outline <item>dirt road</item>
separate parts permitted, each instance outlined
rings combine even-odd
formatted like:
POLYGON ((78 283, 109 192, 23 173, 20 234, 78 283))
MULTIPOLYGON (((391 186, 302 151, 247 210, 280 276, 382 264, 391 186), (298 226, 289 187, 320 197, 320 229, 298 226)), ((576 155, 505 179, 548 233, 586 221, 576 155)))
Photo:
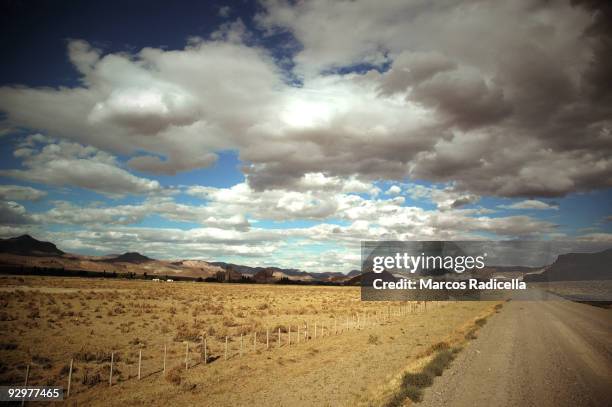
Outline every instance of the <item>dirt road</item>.
POLYGON ((470 343, 460 354, 443 376, 436 379, 434 385, 425 391, 423 406, 612 406, 612 310, 604 309, 568 301, 544 301, 538 302, 512 301, 479 332, 479 338, 470 343))

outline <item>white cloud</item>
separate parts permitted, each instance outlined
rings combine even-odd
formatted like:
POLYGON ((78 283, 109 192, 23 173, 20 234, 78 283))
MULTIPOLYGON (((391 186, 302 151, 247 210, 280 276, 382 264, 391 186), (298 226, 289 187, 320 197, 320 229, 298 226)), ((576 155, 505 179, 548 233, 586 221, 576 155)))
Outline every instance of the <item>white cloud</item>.
POLYGON ((26 169, 0 170, 0 175, 28 181, 51 185, 64 186, 74 186, 92 190, 111 196, 118 196, 128 194, 139 194, 150 193, 159 191, 161 187, 158 181, 137 177, 121 167, 114 156, 90 146, 85 146, 75 143, 61 141, 45 144, 41 148, 37 146, 27 147, 20 146, 14 153, 21 158, 26 169))
POLYGON ((407 190, 409 195, 414 199, 422 199, 429 200, 437 205, 438 209, 443 210, 455 209, 470 204, 476 203, 480 198, 479 196, 463 192, 459 192, 450 187, 441 188, 431 187, 427 187, 420 185, 410 185, 407 190))
POLYGON ((45 196, 46 196, 46 192, 30 187, 21 186, 15 185, 0 185, 0 200, 30 201, 34 201, 39 200, 45 196))
POLYGON ((539 200, 524 200, 508 205, 500 205, 499 207, 504 209, 533 210, 557 210, 558 206, 554 204, 550 204, 539 200))
POLYGON ((32 221, 26 210, 24 206, 12 201, 0 201, 0 224, 3 225, 12 225, 10 226, 32 223, 32 221))
POLYGON ((401 189, 400 187, 396 185, 392 185, 391 188, 390 186, 386 192, 386 194, 391 195, 398 195, 401 193, 401 189))
MULTIPOLYGON (((470 6, 460 1, 435 7, 428 2, 387 2, 382 6, 363 1, 333 3, 317 1, 297 4, 267 1, 258 22, 268 29, 279 27, 291 31, 304 47, 295 58, 297 74, 306 71, 301 88, 288 85, 285 74, 265 49, 244 44, 251 35, 240 19, 226 23, 209 39, 192 38, 182 51, 145 48, 136 53, 104 53, 83 41, 69 42, 69 57, 81 75, 81 87, 59 89, 18 87, 0 87, 0 107, 6 114, 5 127, 27 127, 115 154, 130 155, 129 166, 140 171, 169 174, 212 165, 219 150, 238 150, 251 186, 257 189, 299 189, 305 175, 324 172, 327 178, 351 178, 359 181, 421 179, 437 182, 454 182, 456 190, 479 195, 522 196, 559 196, 571 192, 611 186, 610 124, 607 102, 593 103, 590 84, 600 68, 591 64, 592 54, 603 55, 584 34, 593 22, 591 10, 561 3, 533 8, 530 1, 470 6), (390 64, 388 72, 334 74, 320 72, 331 67, 384 61, 390 64), (505 49, 504 58, 498 58, 497 49, 505 49)), ((16 153, 21 158, 28 154, 27 146, 16 153)))

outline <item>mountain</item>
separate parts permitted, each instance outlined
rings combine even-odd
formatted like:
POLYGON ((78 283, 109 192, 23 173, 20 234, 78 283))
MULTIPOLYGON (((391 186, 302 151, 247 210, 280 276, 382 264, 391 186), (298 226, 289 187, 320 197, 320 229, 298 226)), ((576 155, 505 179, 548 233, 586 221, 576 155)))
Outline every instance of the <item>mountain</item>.
POLYGON ((113 258, 103 260, 109 262, 122 262, 138 264, 146 262, 154 261, 155 260, 136 252, 127 252, 125 253, 113 258))
POLYGON ((283 278, 287 278, 291 280, 310 281, 314 280, 321 281, 331 281, 340 277, 347 277, 341 273, 326 272, 328 273, 317 273, 307 272, 296 269, 287 269, 276 267, 253 267, 222 262, 210 262, 211 265, 217 266, 227 271, 228 270, 239 273, 245 276, 253 277, 257 282, 272 282, 277 281, 283 278))
MULTIPOLYGON (((37 240, 27 235, 18 237, 0 240, 0 271, 14 269, 49 270, 82 271, 124 275, 128 274, 169 277, 211 278, 218 281, 244 281, 243 277, 248 277, 257 282, 266 283, 274 283, 284 279, 295 281, 344 283, 352 277, 342 273, 334 272, 311 273, 296 269, 287 269, 276 267, 254 267, 222 262, 209 262, 202 260, 157 260, 137 252, 128 252, 121 254, 111 254, 104 256, 90 256, 66 253, 60 250, 52 243, 37 240)), ((351 275, 359 274, 359 270, 352 270, 351 275)))
POLYGON ((533 282, 540 281, 569 281, 592 280, 612 280, 612 248, 596 253, 571 253, 559 255, 554 263, 547 267, 542 273, 525 275, 524 280, 533 282))
POLYGON ((222 262, 209 262, 209 264, 222 268, 224 270, 231 270, 239 273, 243 275, 252 276, 262 268, 258 268, 235 264, 222 262))
POLYGON ((0 239, 0 253, 7 253, 20 255, 39 256, 61 256, 65 253, 58 249, 55 244, 50 242, 40 241, 28 235, 21 235, 23 236, 5 239, 0 239))
POLYGON ((394 282, 398 279, 392 274, 385 270, 381 273, 375 273, 371 271, 366 272, 355 276, 346 281, 345 285, 355 285, 367 287, 372 287, 375 279, 381 279, 387 282, 394 282))

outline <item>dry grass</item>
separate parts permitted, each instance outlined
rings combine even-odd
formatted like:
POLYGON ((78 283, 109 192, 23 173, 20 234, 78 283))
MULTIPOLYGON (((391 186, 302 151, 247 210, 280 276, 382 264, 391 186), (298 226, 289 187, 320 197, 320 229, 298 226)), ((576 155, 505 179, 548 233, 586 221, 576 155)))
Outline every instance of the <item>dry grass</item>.
POLYGON ((166 284, 143 281, 32 277, 0 277, 0 383, 21 384, 26 364, 31 363, 29 384, 34 385, 65 385, 69 360, 74 359, 72 393, 85 404, 193 404, 202 390, 207 389, 206 405, 274 404, 281 405, 345 404, 358 399, 403 369, 407 360, 420 357, 428 350, 433 353, 446 350, 440 343, 452 331, 471 321, 492 304, 476 303, 443 303, 423 314, 415 313, 383 322, 380 317, 399 304, 360 301, 359 288, 189 283, 166 284), (365 312, 373 323, 377 314, 377 325, 363 330, 353 329, 341 335, 331 335, 335 329, 344 329, 347 317, 353 327, 359 314, 362 322, 365 312), (202 338, 207 340, 209 365, 202 365, 202 338), (113 389, 108 389, 111 351, 113 355, 113 389), (166 380, 160 381, 165 347, 167 362, 166 380), (142 359, 141 381, 136 380, 139 355, 142 359), (190 370, 185 371, 185 353, 188 345, 190 370), (225 337, 229 344, 229 360, 224 360, 225 337), (268 328, 271 351, 265 351, 268 328), (291 348, 286 341, 290 327, 292 336, 291 348), (280 328, 282 350, 276 348, 280 328), (241 333, 243 337, 243 357, 239 352, 241 333), (315 323, 318 331, 316 342, 313 337, 315 323), (299 324, 301 343, 296 345, 299 324))

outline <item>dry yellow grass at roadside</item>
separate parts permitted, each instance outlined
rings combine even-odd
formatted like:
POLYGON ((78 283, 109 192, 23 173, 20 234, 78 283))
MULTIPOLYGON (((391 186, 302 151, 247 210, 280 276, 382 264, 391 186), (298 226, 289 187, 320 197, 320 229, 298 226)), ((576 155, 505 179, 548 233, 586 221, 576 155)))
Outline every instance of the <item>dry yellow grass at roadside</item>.
MULTIPOLYGON (((22 364, 29 357, 33 363, 31 383, 64 385, 67 359, 80 355, 83 360, 75 362, 76 369, 71 399, 89 405, 147 404, 200 405, 350 405, 382 384, 390 381, 411 359, 491 306, 485 303, 441 303, 423 313, 413 313, 384 322, 379 318, 388 312, 389 303, 364 303, 359 300, 359 289, 352 287, 233 285, 190 283, 158 284, 146 281, 92 280, 69 278, 0 278, 1 317, 3 382, 22 380, 22 364), (264 334, 258 335, 258 350, 252 350, 246 335, 280 327, 284 330, 307 323, 311 339, 314 323, 327 326, 326 336, 287 346, 265 350, 264 334), (219 358, 205 365, 190 366, 189 370, 171 368, 182 365, 184 340, 198 340, 203 336, 207 338, 212 356, 219 358), (336 320, 342 322, 346 316, 370 315, 369 325, 363 329, 352 329, 339 335, 331 335, 336 320), (126 360, 117 362, 113 388, 108 388, 108 352, 121 349, 126 360), (161 372, 161 353, 164 342, 175 349, 168 362, 167 379, 161 372), (142 380, 134 380, 134 363, 139 349, 144 349, 142 380), (233 336, 233 353, 227 362, 223 356, 223 338, 233 336), (245 334, 245 352, 241 358, 237 351, 239 333, 245 334)), ((194 363, 198 361, 200 348, 190 355, 194 363)))

